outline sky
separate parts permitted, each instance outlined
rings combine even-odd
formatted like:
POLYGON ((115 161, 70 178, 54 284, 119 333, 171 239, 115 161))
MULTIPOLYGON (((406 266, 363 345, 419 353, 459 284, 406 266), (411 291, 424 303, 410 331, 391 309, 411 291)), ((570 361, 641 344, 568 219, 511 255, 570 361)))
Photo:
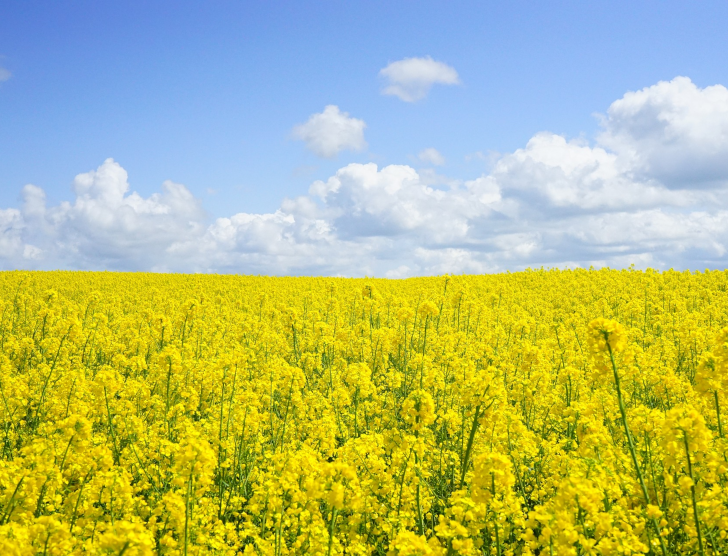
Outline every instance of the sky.
POLYGON ((434 2, 430 1, 206 2, 4 1, 0 6, 0 269, 64 269, 404 277, 420 275, 515 271, 530 267, 726 268, 728 257, 728 3, 722 2, 434 2))

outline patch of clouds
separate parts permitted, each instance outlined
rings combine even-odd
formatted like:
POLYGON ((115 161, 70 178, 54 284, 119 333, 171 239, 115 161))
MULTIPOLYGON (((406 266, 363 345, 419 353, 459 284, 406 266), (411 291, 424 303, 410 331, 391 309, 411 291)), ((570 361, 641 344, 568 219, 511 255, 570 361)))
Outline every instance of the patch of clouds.
POLYGON ((184 185, 164 181, 159 192, 145 198, 133 191, 125 170, 112 158, 73 179, 74 201, 49 206, 43 189, 32 184, 23 187, 21 207, 0 209, 0 266, 7 268, 61 268, 258 273, 404 277, 413 275, 492 272, 542 266, 577 267, 595 266, 677 268, 725 268, 728 264, 728 166, 728 140, 723 140, 723 119, 728 107, 728 96, 721 86, 698 88, 685 77, 629 93, 612 104, 602 122, 603 130, 593 143, 545 132, 534 135, 522 149, 499 156, 490 170, 472 180, 451 179, 405 165, 347 164, 325 180, 314 181, 304 195, 284 199, 277 210, 269 213, 240 213, 213 219, 202 208, 201 202, 184 185))
POLYGON ((441 166, 445 164, 445 159, 443 155, 438 151, 434 148, 426 148, 419 153, 418 157, 420 161, 436 166, 441 166))
POLYGON ((727 186, 728 174, 728 90, 723 84, 700 88, 687 77, 678 77, 670 81, 663 81, 635 92, 629 92, 620 99, 612 103, 602 121, 604 129, 598 139, 599 143, 619 157, 622 170, 629 171, 645 178, 654 178, 670 189, 697 189, 727 186))
POLYGON ((378 73, 387 83, 382 90, 382 94, 395 96, 406 102, 415 102, 426 97, 432 86, 436 84, 447 85, 456 85, 461 83, 457 71, 446 63, 433 60, 430 56, 407 58, 390 63, 378 73))
POLYGON ((0 209, 0 259, 11 260, 17 258, 18 254, 22 253, 24 245, 23 241, 24 221, 22 213, 19 210, 10 208, 11 209, 0 209))
POLYGON ((38 250, 46 255, 42 259, 53 265, 71 268, 138 270, 148 269, 160 259, 171 245, 184 239, 198 237, 204 231, 203 222, 205 216, 200 200, 195 198, 185 186, 169 181, 163 182, 161 192, 145 198, 130 190, 127 173, 117 162, 108 158, 96 170, 76 175, 72 187, 76 197, 73 203, 65 202, 47 208, 45 191, 35 185, 26 185, 22 192, 23 249, 30 244, 34 260, 41 259, 38 250))
POLYGON ((12 73, 4 67, 0 67, 0 82, 3 82, 8 80, 12 77, 12 73))
POLYGON ((453 274, 482 274, 497 270, 497 266, 490 263, 488 255, 484 256, 476 251, 470 249, 454 247, 447 247, 443 249, 435 249, 419 247, 413 251, 421 273, 430 275, 453 274))
POLYGON ((399 267, 386 271, 385 277, 391 279, 401 279, 406 278, 412 275, 412 269, 405 265, 400 265, 399 267))
POLYGON ((318 197, 324 202, 332 221, 340 236, 353 239, 362 235, 386 237, 398 237, 416 234, 421 244, 446 244, 467 239, 471 221, 487 217, 490 213, 499 209, 501 198, 497 184, 478 181, 467 182, 461 187, 455 185, 445 189, 435 189, 423 183, 421 177, 414 168, 402 165, 392 165, 379 169, 375 163, 363 164, 351 164, 341 169, 325 182, 317 181, 310 187, 310 194, 318 197))
POLYGON ((327 105, 322 112, 311 115, 307 122, 295 126, 292 131, 292 138, 303 141, 307 148, 316 155, 323 158, 335 158, 342 150, 361 151, 367 148, 367 144, 364 138, 364 131, 366 124, 363 120, 354 118, 343 112, 335 105, 327 105))
POLYGON ((688 191, 681 190, 673 191, 667 189, 660 182, 649 179, 637 179, 624 169, 619 156, 598 146, 591 146, 580 141, 569 141, 562 136, 543 131, 531 138, 526 146, 500 158, 490 173, 490 177, 513 196, 519 198, 525 205, 544 204, 554 209, 593 210, 630 206, 671 205, 687 205, 694 196, 688 191))

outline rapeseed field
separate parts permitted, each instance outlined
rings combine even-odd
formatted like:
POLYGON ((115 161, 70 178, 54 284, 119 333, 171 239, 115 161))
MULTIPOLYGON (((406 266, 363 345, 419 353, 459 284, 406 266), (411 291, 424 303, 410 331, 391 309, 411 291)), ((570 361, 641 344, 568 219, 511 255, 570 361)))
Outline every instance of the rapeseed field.
POLYGON ((728 272, 537 271, 481 276, 453 276, 399 280, 50 272, 0 273, 0 554, 5 555, 350 555, 504 555, 728 554, 728 421, 728 272))

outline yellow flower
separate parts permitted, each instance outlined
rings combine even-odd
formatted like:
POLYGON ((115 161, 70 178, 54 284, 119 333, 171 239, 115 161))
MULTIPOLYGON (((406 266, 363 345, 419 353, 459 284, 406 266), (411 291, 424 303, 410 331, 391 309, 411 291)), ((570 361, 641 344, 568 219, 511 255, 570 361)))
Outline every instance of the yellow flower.
POLYGON ((435 406, 431 395, 427 392, 423 390, 414 390, 402 404, 402 414, 405 421, 413 430, 418 431, 432 424, 435 419, 435 406))
POLYGON ((437 305, 431 301, 426 301, 419 306, 419 313, 422 318, 427 318, 438 314, 439 312, 437 305))
POLYGON ((406 555, 662 554, 728 553, 728 477, 725 392, 728 388, 728 272, 704 272, 529 269, 523 272, 404 280, 57 272, 0 274, 0 554, 188 555, 299 554, 406 555))
POLYGON ((391 543, 386 556, 440 556, 446 553, 444 549, 436 543, 435 539, 428 539, 411 531, 405 530, 401 530, 396 536, 391 543))
POLYGON ((611 349, 612 352, 622 351, 625 347, 627 343, 627 336, 622 325, 615 321, 603 318, 599 318, 589 322, 588 333, 588 342, 590 350, 594 355, 611 349))

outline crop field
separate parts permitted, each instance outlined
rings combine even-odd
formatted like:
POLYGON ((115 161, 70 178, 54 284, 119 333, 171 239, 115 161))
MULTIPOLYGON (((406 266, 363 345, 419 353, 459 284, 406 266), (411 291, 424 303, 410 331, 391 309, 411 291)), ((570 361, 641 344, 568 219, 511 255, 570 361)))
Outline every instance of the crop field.
POLYGON ((0 272, 0 555, 341 555, 495 555, 728 554, 728 395, 728 272, 537 271, 481 276, 451 276, 402 280, 51 272, 0 272))

